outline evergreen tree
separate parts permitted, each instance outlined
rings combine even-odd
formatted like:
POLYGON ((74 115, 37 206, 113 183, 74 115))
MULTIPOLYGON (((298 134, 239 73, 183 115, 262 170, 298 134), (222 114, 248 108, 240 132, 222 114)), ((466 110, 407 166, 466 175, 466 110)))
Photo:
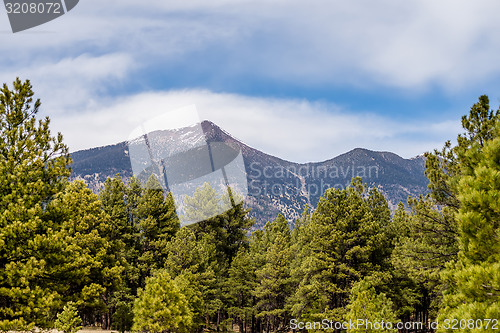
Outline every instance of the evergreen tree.
POLYGON ((203 272, 214 266, 216 258, 215 257, 215 246, 212 238, 206 237, 198 238, 191 229, 187 227, 183 227, 167 244, 164 249, 167 259, 165 263, 165 267, 172 276, 177 276, 186 271, 197 273, 203 272))
POLYGON ((132 330, 142 332, 190 332, 190 327, 192 323, 192 315, 185 297, 173 281, 168 273, 161 271, 146 279, 146 286, 144 290, 139 289, 137 298, 134 304, 133 313, 134 311, 134 322, 132 330))
POLYGON ((110 219, 110 231, 108 238, 113 244, 115 253, 118 253, 122 251, 125 245, 123 241, 125 235, 130 234, 125 194, 126 188, 120 176, 118 174, 113 178, 107 178, 105 182, 104 187, 99 194, 99 199, 102 203, 102 207, 105 213, 109 215, 110 219))
POLYGON ((188 270, 183 272, 174 279, 175 286, 178 286, 179 290, 186 298, 189 310, 192 314, 192 324, 189 332, 202 332, 203 326, 205 324, 204 319, 205 312, 204 314, 205 307, 203 297, 203 288, 199 285, 204 281, 200 278, 200 274, 194 274, 188 270))
MULTIPOLYGON (((305 273, 303 269, 305 262, 310 255, 310 249, 309 245, 312 241, 313 235, 312 231, 309 225, 311 221, 311 215, 309 206, 306 206, 300 218, 295 223, 293 230, 291 231, 290 264, 290 275, 292 290, 295 291, 299 288, 300 283, 305 279, 305 273)), ((291 313, 293 307, 300 302, 299 294, 293 291, 287 300, 287 308, 289 313, 291 313)))
POLYGON ((254 307, 255 303, 253 293, 257 285, 257 278, 255 272, 253 259, 248 249, 241 248, 233 260, 230 268, 226 288, 227 292, 230 296, 230 302, 231 306, 227 309, 230 317, 236 320, 240 333, 247 332, 247 327, 252 326, 252 319, 255 314, 254 307))
POLYGON ((396 247, 393 259, 394 263, 408 271, 410 275, 417 282, 427 286, 432 289, 439 283, 439 274, 449 260, 454 258, 458 252, 458 246, 456 241, 457 233, 455 211, 446 207, 439 210, 434 202, 428 198, 424 198, 421 196, 418 198, 409 198, 408 201, 411 208, 411 213, 399 221, 403 225, 399 228, 406 228, 405 233, 399 235, 399 241, 396 247))
POLYGON ((228 269, 231 262, 241 246, 246 246, 248 243, 247 235, 254 221, 247 216, 248 212, 243 206, 243 201, 237 200, 240 203, 233 206, 223 200, 208 183, 206 183, 197 189, 192 197, 185 197, 185 214, 189 219, 196 218, 202 218, 208 216, 214 216, 191 226, 196 236, 205 235, 210 235, 215 242, 218 260, 221 268, 228 269), (228 209, 222 212, 220 207, 227 207, 228 209))
POLYGON ((139 202, 137 212, 140 219, 139 226, 141 234, 141 256, 139 260, 145 265, 148 271, 163 267, 166 259, 166 255, 164 251, 166 245, 179 229, 179 220, 176 214, 174 202, 171 192, 165 195, 158 180, 153 174, 148 180, 142 197, 139 202))
POLYGON ((336 321, 342 321, 346 314, 345 308, 348 302, 350 290, 353 283, 374 271, 378 271, 386 264, 381 253, 385 252, 383 227, 388 224, 386 213, 380 214, 379 206, 371 204, 379 200, 378 192, 374 190, 367 194, 366 187, 361 184, 361 180, 357 178, 352 181, 351 185, 344 190, 334 189, 328 189, 320 200, 308 228, 312 238, 310 244, 304 249, 308 254, 301 266, 304 276, 294 298, 296 302, 292 308, 292 312, 295 316, 314 321, 321 321, 324 317, 336 321))
POLYGON ((68 153, 68 149, 62 142, 62 134, 53 137, 49 129, 50 120, 47 118, 37 121, 36 116, 41 105, 40 100, 33 101, 33 91, 29 80, 23 82, 16 78, 11 91, 5 83, 0 91, 0 212, 0 287, 0 330, 25 328, 33 325, 48 326, 59 307, 58 303, 59 295, 48 286, 50 279, 47 273, 53 263, 44 259, 47 253, 52 252, 54 244, 60 244, 61 240, 57 239, 52 223, 47 220, 44 211, 47 205, 64 186, 64 181, 69 175, 68 165, 71 161, 68 153))
POLYGON ((439 210, 430 198, 419 197, 418 199, 412 198, 407 199, 411 206, 410 214, 401 209, 394 219, 398 228, 396 245, 392 257, 392 262, 394 266, 394 273, 400 278, 400 282, 406 284, 405 300, 401 299, 395 303, 407 303, 407 310, 413 308, 412 315, 406 311, 405 319, 425 322, 436 316, 440 300, 440 294, 443 287, 440 275, 447 262, 454 259, 458 251, 458 245, 456 241, 456 220, 454 210, 446 207, 439 210))
POLYGON ((213 187, 206 181, 204 184, 196 189, 192 197, 186 196, 184 199, 184 204, 185 218, 189 221, 204 221, 216 216, 222 212, 222 201, 221 197, 213 187))
POLYGON ((249 332, 261 332, 263 328, 263 318, 256 317, 258 310, 256 305, 257 299, 254 294, 255 287, 259 284, 256 274, 257 271, 262 269, 266 263, 267 251, 270 245, 270 244, 266 230, 255 230, 251 235, 249 247, 249 256, 252 261, 252 268, 251 275, 252 279, 248 281, 252 286, 252 298, 250 299, 252 306, 251 328, 249 332))
POLYGON ((138 288, 144 288, 146 278, 155 270, 163 267, 166 259, 165 249, 168 242, 178 230, 179 226, 172 197, 170 193, 165 196, 156 178, 152 175, 146 185, 146 189, 142 189, 139 182, 135 177, 130 180, 127 187, 120 176, 116 175, 113 179, 108 178, 103 189, 99 195, 103 209, 110 217, 110 232, 106 235, 112 246, 112 251, 116 257, 121 259, 126 269, 123 273, 121 283, 109 297, 110 313, 115 312, 112 317, 105 317, 108 326, 111 318, 115 318, 119 321, 115 327, 123 327, 129 325, 126 315, 130 311, 133 300, 138 288))
POLYGON ((136 177, 129 179, 128 185, 125 189, 125 198, 129 229, 128 229, 130 233, 124 235, 123 240, 126 246, 125 257, 128 263, 124 279, 126 282, 124 288, 129 290, 127 294, 136 295, 138 287, 144 288, 145 284, 145 279, 150 270, 146 263, 140 261, 141 254, 144 252, 143 247, 143 242, 140 225, 141 219, 141 215, 139 209, 144 192, 140 182, 136 177))
MULTIPOLYGON (((430 306, 425 301, 430 301, 424 296, 429 294, 429 286, 424 283, 419 274, 423 270, 400 262, 401 258, 397 254, 402 239, 407 239, 411 232, 412 225, 409 220, 413 217, 406 212, 406 208, 404 204, 400 202, 391 220, 390 224, 386 230, 387 238, 392 241, 389 247, 392 251, 387 259, 391 260, 391 266, 386 272, 389 274, 382 278, 379 284, 372 283, 378 292, 383 292, 393 301, 395 314, 401 321, 408 322, 412 321, 415 314, 421 313, 430 306)), ((415 244, 408 244, 409 247, 415 244)), ((421 314, 419 318, 424 318, 421 314)))
POLYGON ((113 295, 116 299, 113 303, 115 310, 112 316, 113 324, 113 328, 117 330, 121 333, 131 330, 133 323, 133 315, 132 311, 133 299, 129 294, 122 291, 118 291, 113 295))
POLYGON ((348 328, 347 333, 362 333, 391 332, 395 333, 399 330, 393 328, 398 321, 393 312, 391 300, 383 293, 377 293, 375 289, 371 284, 369 279, 364 279, 355 283, 352 288, 350 296, 350 304, 347 306, 349 311, 345 320, 358 324, 356 328, 348 328))
MULTIPOLYGON (((497 122, 494 134, 483 140, 478 141, 464 154, 467 161, 463 177, 460 181, 458 195, 461 205, 458 216, 459 226, 459 238, 460 250, 457 262, 450 262, 444 275, 451 286, 444 296, 444 307, 441 311, 440 318, 442 323, 447 319, 465 320, 467 324, 460 327, 462 332, 476 332, 479 321, 486 326, 485 319, 500 319, 500 203, 498 199, 500 195, 500 122, 497 122)), ((495 332, 495 328, 490 323, 489 327, 483 326, 481 331, 488 332, 495 332)), ((442 325, 442 332, 453 332, 453 327, 446 328, 442 325)))
POLYGON ((209 300, 205 300, 205 307, 209 306, 206 311, 207 315, 212 309, 213 313, 212 318, 218 328, 224 322, 228 320, 227 310, 224 305, 229 303, 228 295, 224 291, 224 287, 227 283, 229 268, 240 247, 244 247, 248 246, 248 236, 249 230, 255 221, 247 216, 249 211, 244 208, 242 200, 232 200, 239 203, 234 205, 229 201, 229 197, 233 195, 229 188, 229 196, 221 198, 209 184, 206 183, 197 189, 192 197, 186 197, 184 201, 185 207, 185 215, 191 220, 195 218, 199 220, 208 216, 213 216, 200 222, 193 224, 188 227, 193 231, 197 239, 209 239, 215 245, 214 257, 216 261, 211 266, 215 275, 215 284, 209 288, 210 292, 215 292, 215 295, 211 295, 209 300), (201 211, 203 215, 199 215, 201 211))
POLYGON ((193 331, 202 329, 204 324, 208 324, 213 315, 221 309, 222 303, 219 297, 220 289, 215 272, 219 270, 215 258, 215 246, 213 240, 206 236, 198 239, 190 228, 184 226, 165 247, 166 258, 165 267, 167 272, 177 280, 187 298, 190 307, 193 313, 193 331))
POLYGON ((121 283, 121 278, 126 262, 114 252, 114 248, 111 241, 108 237, 112 232, 113 226, 108 215, 102 210, 102 205, 97 196, 81 181, 74 181, 68 185, 64 191, 56 196, 48 206, 46 211, 48 216, 59 225, 57 239, 61 239, 65 242, 53 250, 54 255, 46 255, 46 260, 57 264, 47 273, 55 280, 61 283, 51 285, 51 289, 55 290, 67 300, 73 301, 80 309, 84 320, 88 323, 93 323, 98 319, 106 318, 106 322, 101 323, 105 326, 110 324, 108 320, 112 294, 121 283))
POLYGON ((291 292, 290 265, 290 233, 288 223, 280 213, 275 222, 266 224, 265 233, 270 243, 267 249, 265 259, 266 262, 262 268, 256 271, 257 278, 259 283, 254 293, 257 298, 256 308, 258 312, 257 317, 263 318, 266 331, 274 331, 282 329, 287 325, 289 319, 286 307, 286 301, 291 292))
MULTIPOLYGON (((107 178, 105 182, 104 187, 99 194, 99 198, 102 205, 102 210, 107 214, 109 223, 105 237, 108 241, 110 245, 109 251, 124 267, 119 280, 119 284, 115 285, 112 292, 107 292, 104 298, 109 311, 101 314, 102 321, 102 326, 108 329, 110 325, 118 329, 130 326, 129 320, 125 317, 131 310, 133 298, 136 293, 138 287, 143 286, 140 282, 144 282, 145 277, 141 276, 138 261, 140 251, 139 244, 139 231, 138 226, 134 224, 133 215, 136 210, 132 211, 129 197, 131 190, 126 186, 121 177, 117 174, 114 178, 107 178)), ((139 191, 133 199, 138 200, 143 190, 139 187, 139 191)), ((130 181, 133 183, 134 179, 130 181)))
POLYGON ((458 251, 457 239, 458 233, 458 225, 456 221, 456 215, 461 206, 458 196, 458 185, 462 177, 473 169, 478 159, 468 152, 474 147, 473 151, 478 152, 487 141, 495 137, 494 125, 500 114, 500 110, 495 111, 489 110, 489 100, 487 96, 481 96, 478 102, 472 106, 469 115, 462 117, 462 123, 465 133, 458 136, 456 146, 452 147, 450 141, 446 142, 442 150, 426 154, 426 174, 429 179, 430 194, 427 198, 413 199, 408 201, 414 212, 416 226, 411 234, 416 238, 409 241, 418 243, 435 253, 427 253, 422 249, 410 252, 408 256, 414 256, 418 262, 415 266, 428 267, 432 272, 432 267, 437 267, 440 271, 445 263, 456 258, 458 251))
POLYGON ((446 142, 442 150, 426 154, 426 174, 429 179, 430 194, 424 198, 412 199, 408 201, 412 211, 406 222, 408 232, 405 237, 400 237, 393 256, 393 262, 401 271, 405 271, 416 283, 422 286, 420 304, 422 308, 422 319, 435 316, 435 312, 440 302, 442 290, 449 288, 448 282, 442 281, 441 274, 448 263, 456 261, 459 250, 459 243, 460 231, 458 215, 462 205, 459 195, 459 186, 461 179, 475 169, 478 162, 477 156, 485 144, 497 136, 494 128, 499 116, 499 111, 490 110, 488 96, 481 96, 478 102, 473 105, 468 116, 462 116, 462 123, 465 133, 458 136, 456 146, 452 146, 450 141, 446 142))
POLYGON ((78 314, 78 312, 74 304, 70 302, 66 305, 64 307, 63 311, 57 315, 57 319, 55 323, 55 328, 65 333, 75 333, 81 329, 81 325, 82 321, 78 314))

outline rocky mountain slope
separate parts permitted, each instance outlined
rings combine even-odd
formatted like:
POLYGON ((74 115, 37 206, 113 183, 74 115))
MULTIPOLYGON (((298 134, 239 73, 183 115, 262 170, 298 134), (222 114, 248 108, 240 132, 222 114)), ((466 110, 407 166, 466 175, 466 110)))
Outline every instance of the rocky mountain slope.
MULTIPOLYGON (((206 142, 224 142, 240 148, 243 157, 248 185, 248 194, 245 200, 246 206, 251 209, 251 213, 256 219, 256 224, 259 228, 267 221, 275 218, 280 212, 291 222, 300 216, 306 204, 314 208, 327 187, 345 188, 353 177, 359 176, 371 187, 377 187, 386 197, 392 209, 401 201, 406 201, 406 197, 427 193, 427 179, 424 174, 424 160, 422 156, 411 159, 405 159, 393 153, 387 152, 377 152, 359 148, 323 162, 301 164, 287 161, 252 148, 237 140, 214 124, 205 120, 201 125, 206 142)), ((83 179, 94 191, 98 191, 107 177, 113 177, 117 173, 126 178, 133 175, 130 157, 129 142, 122 142, 118 144, 73 152, 72 177, 83 179)), ((189 137, 189 128, 177 130, 158 131, 149 135, 153 141, 165 147, 175 147, 177 143, 188 140, 200 141, 200 137, 189 137)))

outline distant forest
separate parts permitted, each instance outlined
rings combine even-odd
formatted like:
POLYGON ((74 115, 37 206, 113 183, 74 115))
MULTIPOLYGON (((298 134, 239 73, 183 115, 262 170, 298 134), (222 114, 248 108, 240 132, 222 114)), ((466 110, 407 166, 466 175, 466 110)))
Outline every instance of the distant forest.
MULTIPOLYGON (((446 142, 443 148, 426 154, 426 175, 430 182, 428 195, 409 199, 392 214, 383 195, 374 188, 368 188, 360 178, 353 178, 350 186, 344 189, 327 189, 316 207, 305 207, 301 219, 289 221, 279 214, 262 229, 250 232, 254 223, 241 203, 221 215, 181 228, 172 195, 159 189, 153 176, 144 187, 137 179, 108 178, 101 192, 95 195, 82 181, 69 181, 71 159, 61 134, 51 135, 49 118, 36 119, 40 103, 34 96, 30 82, 17 79, 11 88, 4 83, 0 96, 0 331, 54 328, 70 333, 83 326, 97 326, 122 332, 237 332, 244 333, 279 332, 398 332, 432 332, 439 326, 439 332, 499 332, 500 309, 500 112, 490 110, 488 97, 482 95, 462 120, 463 132, 454 144, 446 142), (377 328, 366 324, 387 323, 377 328), (362 321, 364 325, 342 325, 362 321)), ((221 203, 211 186, 203 185, 186 201, 185 214, 194 216, 202 210, 216 210, 221 203)))

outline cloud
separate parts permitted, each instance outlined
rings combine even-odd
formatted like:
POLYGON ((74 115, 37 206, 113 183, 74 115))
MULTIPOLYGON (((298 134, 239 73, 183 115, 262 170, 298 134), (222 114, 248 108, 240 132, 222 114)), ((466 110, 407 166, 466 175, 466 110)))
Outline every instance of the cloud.
POLYGON ((500 52, 500 21, 495 18, 500 9, 500 3, 492 0, 464 1, 409 0, 404 2, 363 0, 359 1, 239 0, 187 1, 85 0, 65 16, 29 31, 11 35, 5 20, 0 45, 0 74, 8 83, 17 76, 30 79, 43 103, 42 115, 50 115, 56 129, 64 133, 72 151, 123 141, 137 124, 162 112, 195 103, 204 117, 213 121, 244 142, 268 153, 293 161, 317 161, 327 159, 356 147, 392 151, 407 157, 441 146, 444 141, 455 137, 460 128, 458 121, 421 119, 418 114, 397 119, 372 113, 366 101, 363 109, 354 109, 334 103, 300 99, 244 96, 248 91, 255 96, 273 96, 266 89, 300 92, 319 91, 320 98, 332 101, 345 90, 354 99, 358 93, 367 99, 381 91, 386 97, 393 92, 400 104, 410 102, 423 91, 445 91, 452 96, 460 96, 464 90, 480 89, 497 78, 500 69, 497 56, 500 52))
MULTIPOLYGON (((41 99, 45 110, 50 110, 50 114, 55 114, 65 112, 70 114, 81 109, 93 107, 96 99, 128 75, 134 69, 134 64, 127 54, 114 53, 100 56, 93 56, 84 54, 71 58, 64 58, 54 62, 33 61, 28 67, 11 68, 7 71, 0 72, 1 77, 14 79, 18 77, 22 80, 29 79, 34 87, 37 97, 41 99)), ((12 82, 6 82, 9 86, 12 82)))
MULTIPOLYGON (((500 65, 494 60, 500 48, 500 37, 492 31, 498 31, 500 24, 495 18, 494 12, 499 8, 497 3, 490 1, 467 2, 443 1, 438 2, 425 0, 417 3, 410 2, 413 9, 411 13, 406 10, 400 19, 400 23, 386 25, 377 38, 378 46, 372 46, 374 51, 373 56, 366 58, 365 69, 390 85, 404 87, 412 87, 435 83, 446 90, 451 91, 459 89, 489 77, 500 70, 500 65)), ((390 13, 395 15, 402 13, 398 11, 390 13)), ((379 24, 377 30, 384 26, 379 24)))
MULTIPOLYGON (((383 1, 325 1, 273 0, 245 1, 241 0, 185 1, 86 0, 64 17, 32 30, 14 35, 2 34, 4 41, 0 47, 6 65, 14 63, 27 65, 37 56, 56 62, 62 58, 74 58, 83 53, 95 57, 107 54, 124 54, 139 67, 160 73, 173 74, 166 69, 184 62, 188 63, 181 69, 187 72, 210 73, 206 83, 223 81, 223 88, 229 88, 238 79, 253 78, 302 87, 329 85, 370 89, 384 87, 415 91, 425 91, 437 86, 451 93, 455 93, 494 77, 500 72, 500 63, 495 59, 500 50, 500 22, 496 17, 500 4, 495 0, 455 1, 410 0, 405 2, 383 1)), ((184 82, 181 77, 167 77, 168 82, 184 82)), ((188 85, 194 86, 198 83, 189 81, 188 85)))
POLYGON ((357 147, 394 152, 404 157, 411 157, 432 149, 441 147, 445 140, 455 138, 459 129, 458 122, 451 122, 410 124, 371 114, 354 114, 335 105, 301 100, 258 98, 232 94, 216 93, 205 90, 185 90, 178 91, 142 93, 108 102, 107 106, 89 109, 74 115, 59 115, 53 118, 53 125, 55 129, 62 132, 72 151, 125 141, 132 130, 140 124, 161 114, 181 108, 195 103, 201 118, 211 120, 235 137, 247 144, 265 152, 291 161, 302 162, 326 160, 357 147))

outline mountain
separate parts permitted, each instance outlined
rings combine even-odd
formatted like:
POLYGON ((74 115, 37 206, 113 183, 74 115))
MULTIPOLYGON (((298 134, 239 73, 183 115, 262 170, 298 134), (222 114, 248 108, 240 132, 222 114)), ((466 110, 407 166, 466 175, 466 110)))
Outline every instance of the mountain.
MULTIPOLYGON (((349 184, 352 177, 360 176, 368 186, 377 188, 385 195, 392 210, 401 201, 405 201, 409 195, 415 196, 427 193, 428 180, 424 173, 425 160, 422 155, 408 160, 389 152, 379 152, 358 148, 323 162, 302 164, 287 161, 252 148, 234 138, 213 123, 205 120, 201 125, 203 133, 195 133, 190 127, 174 130, 158 131, 148 134, 150 144, 163 148, 162 156, 169 156, 175 153, 176 146, 196 146, 205 139, 207 143, 223 142, 234 147, 238 147, 242 154, 248 183, 248 194, 245 200, 246 206, 251 209, 251 215, 256 218, 256 226, 261 227, 268 221, 274 219, 278 213, 282 213, 291 222, 300 216, 306 204, 314 208, 327 187, 345 188, 349 184)), ((93 191, 98 191, 107 177, 113 177, 118 173, 123 177, 131 177, 133 173, 129 155, 134 146, 133 142, 122 142, 117 144, 80 151, 72 153, 72 178, 83 179, 93 191)))

